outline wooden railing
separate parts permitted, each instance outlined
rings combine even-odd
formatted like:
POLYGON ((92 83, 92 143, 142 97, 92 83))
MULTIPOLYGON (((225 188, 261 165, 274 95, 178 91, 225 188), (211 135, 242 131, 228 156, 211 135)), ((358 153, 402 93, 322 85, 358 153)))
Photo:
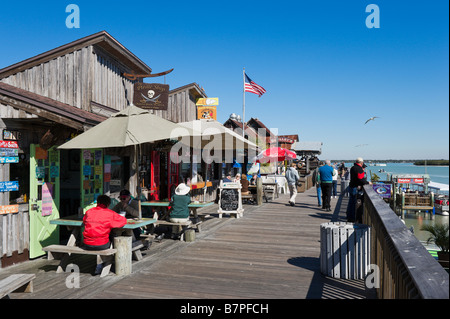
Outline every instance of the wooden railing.
POLYGON ((449 275, 444 269, 432 256, 392 210, 373 189, 369 184, 364 187, 365 195, 364 204, 363 223, 371 226, 371 263, 379 267, 379 288, 377 288, 377 295, 379 299, 449 299, 449 275))

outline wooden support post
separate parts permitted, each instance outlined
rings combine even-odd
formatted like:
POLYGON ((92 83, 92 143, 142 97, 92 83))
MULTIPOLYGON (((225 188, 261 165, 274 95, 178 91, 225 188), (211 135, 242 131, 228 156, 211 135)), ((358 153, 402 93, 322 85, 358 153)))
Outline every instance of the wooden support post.
POLYGON ((261 178, 257 178, 257 183, 256 181, 257 189, 257 199, 256 197, 257 204, 258 206, 262 205, 263 199, 263 189, 262 180, 261 178))
POLYGON ((195 230, 193 229, 187 229, 184 233, 184 237, 186 242, 191 242, 195 241, 195 230))
POLYGON ((115 272, 117 276, 127 275, 131 274, 132 268, 131 261, 132 263, 132 237, 128 236, 120 236, 114 238, 114 247, 117 251, 115 255, 115 272))

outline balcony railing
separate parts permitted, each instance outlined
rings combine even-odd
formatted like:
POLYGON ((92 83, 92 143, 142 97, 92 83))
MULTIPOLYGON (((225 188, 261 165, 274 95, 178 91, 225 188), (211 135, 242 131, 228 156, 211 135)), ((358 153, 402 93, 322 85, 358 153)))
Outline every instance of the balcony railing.
POLYGON ((366 185, 364 189, 365 193, 363 223, 372 227, 371 236, 371 263, 379 267, 380 280, 376 295, 381 299, 449 299, 449 275, 441 265, 437 262, 420 242, 408 229, 395 213, 370 186, 366 185))

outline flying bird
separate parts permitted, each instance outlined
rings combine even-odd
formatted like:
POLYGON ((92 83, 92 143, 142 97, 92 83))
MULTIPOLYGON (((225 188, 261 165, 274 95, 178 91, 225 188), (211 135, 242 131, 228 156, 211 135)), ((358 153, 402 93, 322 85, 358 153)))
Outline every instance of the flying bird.
POLYGON ((373 117, 372 117, 365 122, 366 125, 369 121, 376 119, 374 118, 380 118, 376 116, 375 116, 373 117))

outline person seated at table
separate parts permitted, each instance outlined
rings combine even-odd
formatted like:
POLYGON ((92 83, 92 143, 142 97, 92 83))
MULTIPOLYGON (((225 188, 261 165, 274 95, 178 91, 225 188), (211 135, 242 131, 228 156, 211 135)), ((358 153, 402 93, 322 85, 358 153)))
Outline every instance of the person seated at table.
POLYGON ((117 213, 122 214, 125 212, 125 217, 139 218, 139 201, 131 197, 131 193, 128 190, 124 189, 120 191, 119 199, 120 201, 111 209, 117 213))
POLYGON ((237 173, 235 176, 235 177, 233 181, 234 182, 240 182, 241 178, 241 174, 237 173))
POLYGON ((250 185, 256 185, 258 176, 257 175, 255 172, 252 176, 251 180, 249 181, 250 185))
POLYGON ((232 179, 230 175, 226 176, 223 180, 223 182, 232 182, 232 179))
MULTIPOLYGON (((139 201, 131 197, 131 193, 128 190, 124 189, 119 192, 119 202, 111 209, 119 214, 124 215, 129 218, 139 218, 139 201)), ((140 228, 132 229, 136 239, 140 239, 140 235, 141 231, 140 228)))
POLYGON ((243 173, 242 178, 240 181, 241 187, 241 193, 242 195, 246 195, 250 194, 248 186, 249 186, 249 182, 246 175, 244 174, 243 173))
MULTIPOLYGON (((175 190, 175 194, 172 197, 169 205, 171 209, 169 213, 169 221, 176 223, 180 223, 185 222, 189 220, 189 213, 190 213, 188 205, 189 205, 191 201, 190 193, 190 187, 183 183, 180 183, 175 190)), ((181 232, 182 227, 178 225, 174 225, 172 228, 172 237, 173 239, 177 238, 181 232)))
POLYGON ((112 241, 111 230, 114 228, 122 228, 127 222, 126 218, 109 209, 110 201, 110 197, 106 195, 100 195, 97 199, 97 206, 87 210, 83 218, 84 231, 83 232, 83 248, 87 250, 102 250, 109 249, 112 241))

